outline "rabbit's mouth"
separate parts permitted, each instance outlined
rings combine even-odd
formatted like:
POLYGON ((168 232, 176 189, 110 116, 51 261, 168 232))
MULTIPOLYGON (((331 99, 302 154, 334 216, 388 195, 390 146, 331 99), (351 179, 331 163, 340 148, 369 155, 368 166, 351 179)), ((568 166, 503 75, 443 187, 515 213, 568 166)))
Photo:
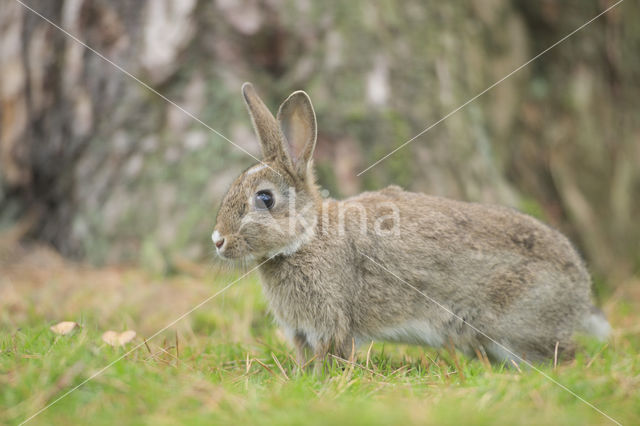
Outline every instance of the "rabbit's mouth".
POLYGON ((250 248, 244 239, 238 235, 227 236, 223 237, 217 234, 217 238, 215 238, 217 231, 216 231, 213 238, 217 254, 221 258, 227 260, 244 260, 253 257, 250 248))
POLYGON ((256 247, 252 247, 246 240, 239 238, 240 241, 230 241, 223 246, 217 249, 217 253, 220 258, 225 260, 234 261, 249 262, 257 259, 275 257, 280 255, 289 256, 298 250, 304 242, 298 239, 297 239, 279 248, 267 248, 261 249, 256 247))
POLYGON ((269 248, 252 245, 248 239, 241 235, 235 235, 225 239, 224 243, 220 247, 216 247, 217 255, 222 259, 235 262, 249 262, 266 257, 272 257, 271 249, 269 248))

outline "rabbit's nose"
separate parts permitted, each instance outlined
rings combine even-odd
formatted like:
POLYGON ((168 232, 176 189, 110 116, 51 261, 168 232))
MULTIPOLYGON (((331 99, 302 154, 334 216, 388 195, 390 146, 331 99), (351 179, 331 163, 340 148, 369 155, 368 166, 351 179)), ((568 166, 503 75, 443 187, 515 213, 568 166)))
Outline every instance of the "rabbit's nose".
POLYGON ((219 231, 215 230, 213 234, 212 235, 212 240, 217 248, 219 249, 223 246, 225 242, 225 238, 220 235, 219 231))

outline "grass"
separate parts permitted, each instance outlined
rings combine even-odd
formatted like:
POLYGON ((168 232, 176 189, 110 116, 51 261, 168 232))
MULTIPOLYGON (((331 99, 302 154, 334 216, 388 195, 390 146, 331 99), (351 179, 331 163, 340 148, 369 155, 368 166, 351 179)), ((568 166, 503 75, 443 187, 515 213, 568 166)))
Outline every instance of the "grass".
MULTIPOLYGON (((354 362, 336 360, 323 375, 297 371, 291 350, 269 317, 256 275, 250 275, 145 345, 144 339, 240 275, 182 262, 173 277, 158 277, 133 268, 94 269, 61 260, 45 249, 0 255, 0 375, 0 424, 18 424, 113 361, 124 358, 31 420, 29 424, 177 424, 394 424, 612 424, 608 419, 535 371, 493 366, 457 353, 410 346, 377 344, 360 349, 354 362), (124 347, 112 347, 100 340, 103 331, 135 329, 139 336, 124 347), (68 335, 56 335, 48 328, 63 319, 83 325, 68 335)), ((617 331, 608 344, 584 341, 576 359, 565 364, 540 366, 544 372, 623 424, 640 424, 640 314, 640 289, 637 279, 620 287, 604 305, 617 331)))

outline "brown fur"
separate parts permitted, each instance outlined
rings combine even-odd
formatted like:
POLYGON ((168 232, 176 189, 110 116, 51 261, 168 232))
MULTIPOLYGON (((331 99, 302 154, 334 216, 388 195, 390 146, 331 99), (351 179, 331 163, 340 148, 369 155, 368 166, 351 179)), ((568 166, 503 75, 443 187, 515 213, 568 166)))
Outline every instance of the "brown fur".
POLYGON ((473 355, 478 347, 500 362, 515 358, 490 340, 463 323, 468 322, 522 358, 537 361, 552 359, 556 343, 570 350, 573 333, 586 330, 586 321, 592 313, 589 274, 575 249, 563 235, 531 217, 505 207, 469 203, 404 191, 396 185, 341 201, 321 198, 313 176, 312 157, 316 136, 316 120, 310 100, 304 92, 294 92, 281 107, 276 121, 249 84, 243 85, 244 95, 263 149, 266 166, 257 165, 241 174, 231 187, 219 210, 216 230, 226 241, 219 254, 227 258, 251 258, 261 262, 274 256, 260 267, 264 290, 274 316, 295 345, 301 363, 308 348, 320 359, 331 353, 348 358, 353 343, 378 339, 442 346, 451 341, 458 349, 473 355), (271 211, 257 210, 251 202, 255 192, 267 188, 274 193, 277 202, 271 211), (297 217, 290 228, 288 207, 294 188, 297 217), (418 293, 411 285, 448 308, 455 316, 418 293), (395 205, 397 217, 389 216, 395 205))

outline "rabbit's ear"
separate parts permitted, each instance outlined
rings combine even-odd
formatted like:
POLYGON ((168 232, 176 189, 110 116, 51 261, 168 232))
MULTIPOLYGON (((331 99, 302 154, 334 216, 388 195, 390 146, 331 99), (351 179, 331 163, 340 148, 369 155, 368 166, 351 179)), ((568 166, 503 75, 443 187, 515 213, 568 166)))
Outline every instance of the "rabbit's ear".
POLYGON ((257 94, 251 83, 245 82, 242 87, 243 96, 253 123, 254 128, 259 138, 264 159, 275 159, 280 161, 285 165, 291 165, 291 160, 284 145, 284 138, 276 120, 264 103, 257 94))
POLYGON ((316 142, 317 135, 316 116, 309 96, 303 91, 296 91, 287 98, 280 107, 277 116, 278 121, 281 129, 289 148, 289 153, 295 167, 296 172, 303 178, 307 175, 307 170, 311 161, 316 142))

